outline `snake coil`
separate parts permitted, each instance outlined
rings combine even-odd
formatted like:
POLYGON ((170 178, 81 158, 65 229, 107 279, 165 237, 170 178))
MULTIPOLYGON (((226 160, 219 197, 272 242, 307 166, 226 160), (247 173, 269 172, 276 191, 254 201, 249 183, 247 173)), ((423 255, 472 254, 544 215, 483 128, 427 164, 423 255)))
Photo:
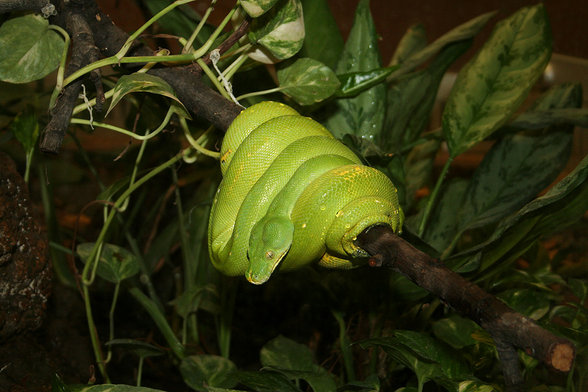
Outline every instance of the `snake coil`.
POLYGON ((330 268, 350 268, 365 262, 366 253, 353 242, 364 229, 377 224, 387 224, 396 232, 402 227, 403 215, 398 203, 397 190, 387 176, 375 169, 364 165, 354 153, 336 139, 321 125, 310 118, 301 116, 293 109, 283 104, 274 102, 261 102, 243 111, 230 126, 221 146, 221 169, 223 177, 212 206, 208 231, 208 243, 211 260, 218 270, 232 276, 244 274, 251 283, 260 284, 267 281, 279 264, 281 270, 295 269, 318 260, 319 265, 330 268))

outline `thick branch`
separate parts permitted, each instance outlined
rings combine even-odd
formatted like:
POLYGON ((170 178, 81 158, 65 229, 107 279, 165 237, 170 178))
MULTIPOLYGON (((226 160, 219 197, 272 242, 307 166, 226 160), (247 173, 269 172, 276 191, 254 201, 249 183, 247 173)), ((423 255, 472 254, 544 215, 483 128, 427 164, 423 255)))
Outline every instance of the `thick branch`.
MULTIPOLYGON (((71 115, 81 90, 82 80, 77 80, 64 88, 57 100, 55 106, 51 110, 51 119, 43 131, 40 146, 41 151, 52 153, 58 153, 70 121, 71 115)), ((81 15, 69 11, 65 15, 65 24, 67 29, 70 33, 72 40, 72 50, 71 59, 67 67, 66 75, 71 74, 86 65, 98 59, 98 54, 92 38, 92 34, 87 23, 81 15)), ((93 79, 99 79, 99 77, 93 77, 93 79)))
POLYGON ((48 0, 2 0, 0 3, 0 14, 16 11, 28 11, 41 12, 42 8, 46 6, 51 2, 48 0))
MULTIPOLYGON (((201 79, 198 73, 194 73, 191 69, 191 65, 177 67, 156 67, 148 72, 160 77, 170 84, 180 100, 193 116, 202 118, 210 122, 218 129, 226 130, 235 117, 241 112, 242 108, 224 98, 205 84, 201 79)), ((101 12, 93 0, 80 0, 77 6, 78 10, 84 17, 90 27, 96 45, 104 56, 111 56, 117 53, 128 37, 126 33, 118 28, 107 15, 101 12)), ((154 53, 151 49, 141 43, 137 43, 128 55, 153 55, 154 53)))
MULTIPOLYGON (((528 354, 544 362, 554 369, 566 372, 571 369, 575 353, 574 345, 566 339, 558 337, 537 325, 534 321, 516 312, 492 295, 448 268, 439 261, 420 251, 393 233, 389 227, 377 226, 367 230, 358 237, 358 244, 373 257, 371 265, 391 268, 405 275, 412 281, 440 298, 463 315, 473 320, 490 333, 501 350, 501 357, 508 357, 508 346, 522 349, 528 354)), ((505 371, 505 376, 511 378, 509 382, 515 385, 520 381, 520 373, 508 367, 505 371)))

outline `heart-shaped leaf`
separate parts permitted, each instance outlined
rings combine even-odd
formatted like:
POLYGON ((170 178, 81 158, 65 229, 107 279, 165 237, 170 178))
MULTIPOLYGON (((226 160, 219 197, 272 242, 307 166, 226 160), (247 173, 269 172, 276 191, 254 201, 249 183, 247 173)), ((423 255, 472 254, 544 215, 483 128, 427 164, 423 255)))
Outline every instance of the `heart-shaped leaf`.
POLYGON ((54 30, 50 29, 48 21, 39 15, 27 15, 11 19, 3 23, 0 27, 0 80, 12 83, 26 83, 43 78, 59 66, 64 47, 64 41, 54 30))

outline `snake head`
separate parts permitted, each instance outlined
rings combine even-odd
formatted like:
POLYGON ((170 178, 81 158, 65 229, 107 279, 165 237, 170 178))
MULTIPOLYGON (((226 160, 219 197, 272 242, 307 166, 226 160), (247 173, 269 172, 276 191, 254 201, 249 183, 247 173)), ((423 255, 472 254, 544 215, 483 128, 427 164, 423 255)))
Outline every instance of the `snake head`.
POLYGON ((292 222, 286 217, 271 217, 260 220, 253 228, 251 233, 248 253, 250 265, 246 275, 247 280, 251 283, 259 285, 265 283, 270 277, 276 268, 286 255, 291 246, 293 238, 294 226, 292 222))

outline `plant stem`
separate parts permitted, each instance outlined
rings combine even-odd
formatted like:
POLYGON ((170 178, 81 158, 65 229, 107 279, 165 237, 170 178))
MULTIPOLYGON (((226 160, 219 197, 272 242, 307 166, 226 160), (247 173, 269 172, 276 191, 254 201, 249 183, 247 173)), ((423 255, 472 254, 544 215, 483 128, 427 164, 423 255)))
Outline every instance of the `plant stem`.
POLYGON ((182 53, 186 53, 192 50, 192 47, 195 40, 205 23, 212 11, 217 0, 212 0, 204 15, 194 31, 188 40, 188 41, 183 44, 184 48, 182 49, 182 53))
POLYGON ((55 25, 50 25, 49 28, 54 30, 60 33, 64 38, 64 49, 61 57, 60 62, 57 73, 56 79, 56 83, 50 99, 49 107, 50 109, 54 107, 57 98, 63 86, 64 81, 63 81, 66 63, 68 51, 70 43, 70 37, 68 33, 64 29, 59 26, 55 25))
POLYGON ((242 95, 236 98, 239 101, 243 99, 255 96, 278 92, 284 89, 283 87, 277 87, 270 89, 261 91, 253 92, 242 95))
POLYGON ((165 117, 160 124, 157 129, 150 133, 148 131, 142 136, 127 130, 110 124, 98 122, 90 122, 89 120, 76 118, 72 118, 70 122, 71 124, 90 125, 90 124, 95 127, 99 127, 112 130, 119 133, 126 135, 132 138, 137 140, 144 141, 151 139, 163 130, 169 122, 172 116, 177 110, 171 105, 167 112, 165 117))
POLYGON ((109 377, 106 370, 105 363, 99 341, 99 339, 93 318, 91 305, 89 291, 89 287, 86 285, 82 285, 83 295, 87 321, 88 324, 91 342, 98 367, 106 383, 110 383, 109 377))
POLYGON ((177 358, 182 359, 185 357, 185 348, 177 338, 167 321, 164 315, 160 311, 156 304, 141 291, 136 286, 129 289, 130 294, 138 301, 149 314, 157 326, 170 347, 170 348, 177 358))
POLYGON ((216 76, 212 71, 202 59, 197 59, 197 63, 208 77, 209 79, 223 97, 230 100, 231 98, 226 90, 218 80, 216 76))
POLYGON ((449 157, 446 162, 439 177, 426 205, 424 213, 418 229, 418 234, 421 238, 426 228, 427 222, 430 216, 433 207, 435 203, 442 184, 451 164, 453 160, 453 157, 449 157))

